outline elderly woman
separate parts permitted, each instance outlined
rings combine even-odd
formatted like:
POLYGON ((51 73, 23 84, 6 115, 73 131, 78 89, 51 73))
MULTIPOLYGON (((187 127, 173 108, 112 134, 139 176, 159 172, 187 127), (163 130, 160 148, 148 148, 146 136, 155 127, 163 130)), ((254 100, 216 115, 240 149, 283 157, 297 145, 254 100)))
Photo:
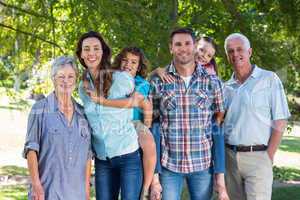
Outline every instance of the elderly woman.
POLYGON ((29 116, 26 140, 24 148, 24 156, 27 160, 31 181, 28 198, 35 200, 56 200, 60 199, 69 200, 78 200, 89 199, 89 187, 91 156, 91 141, 90 128, 84 114, 82 107, 74 101, 71 95, 75 87, 77 70, 73 58, 62 56, 55 59, 51 68, 51 76, 55 89, 48 97, 37 102, 33 106, 29 116))

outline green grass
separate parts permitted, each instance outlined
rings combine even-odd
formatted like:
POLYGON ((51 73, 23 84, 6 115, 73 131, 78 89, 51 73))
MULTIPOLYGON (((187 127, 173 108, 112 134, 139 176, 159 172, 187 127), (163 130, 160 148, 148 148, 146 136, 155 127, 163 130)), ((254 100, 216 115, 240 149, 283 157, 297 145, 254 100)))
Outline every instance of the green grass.
POLYGON ((273 175, 275 180, 284 181, 296 180, 300 181, 300 169, 285 167, 280 167, 274 166, 273 169, 273 175))
POLYGON ((294 186, 289 187, 279 188, 273 189, 272 196, 272 200, 298 200, 300 196, 300 187, 294 186))
POLYGON ((23 185, 19 185, 17 186, 6 186, 0 187, 0 199, 3 200, 26 200, 27 198, 27 186, 23 185))
POLYGON ((24 176, 28 176, 28 172, 27 168, 15 166, 4 166, 0 168, 0 175, 8 175, 12 176, 17 175, 24 176))
POLYGON ((279 148, 282 151, 289 152, 300 153, 300 137, 290 136, 284 136, 282 140, 281 144, 279 148))

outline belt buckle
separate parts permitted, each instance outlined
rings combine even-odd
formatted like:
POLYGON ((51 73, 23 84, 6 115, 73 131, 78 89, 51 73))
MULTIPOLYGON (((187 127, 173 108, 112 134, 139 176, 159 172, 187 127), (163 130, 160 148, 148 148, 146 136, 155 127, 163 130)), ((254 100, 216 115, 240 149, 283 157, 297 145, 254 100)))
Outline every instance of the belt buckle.
POLYGON ((253 146, 251 144, 250 148, 250 152, 253 152, 253 146))

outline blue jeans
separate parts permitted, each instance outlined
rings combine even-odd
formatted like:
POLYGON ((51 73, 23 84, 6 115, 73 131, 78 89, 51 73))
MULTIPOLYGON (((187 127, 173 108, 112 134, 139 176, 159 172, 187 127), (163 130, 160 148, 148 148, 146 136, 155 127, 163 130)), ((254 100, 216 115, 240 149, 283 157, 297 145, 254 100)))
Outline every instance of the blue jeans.
POLYGON ((213 190, 213 183, 212 168, 205 170, 197 172, 189 173, 179 173, 173 172, 162 167, 162 172, 160 176, 160 180, 163 188, 162 197, 163 200, 180 200, 184 181, 185 178, 186 180, 191 200, 209 200, 212 198, 213 190))
POLYGON ((161 163, 161 147, 160 130, 160 123, 158 122, 153 122, 152 127, 151 126, 150 130, 154 138, 156 146, 157 160, 156 164, 155 173, 161 173, 162 168, 161 163))
POLYGON ((95 157, 95 177, 96 199, 99 200, 117 200, 118 198, 120 187, 121 189, 121 200, 138 200, 141 191, 143 178, 142 163, 141 156, 139 150, 131 153, 105 160, 100 160, 95 157))

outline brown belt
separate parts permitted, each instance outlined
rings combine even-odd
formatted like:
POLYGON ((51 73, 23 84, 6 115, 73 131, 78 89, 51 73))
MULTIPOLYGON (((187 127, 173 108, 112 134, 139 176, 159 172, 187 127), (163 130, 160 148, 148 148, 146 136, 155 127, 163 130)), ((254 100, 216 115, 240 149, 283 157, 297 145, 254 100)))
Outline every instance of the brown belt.
POLYGON ((242 152, 248 152, 259 151, 263 151, 267 150, 268 146, 264 145, 254 145, 248 146, 232 145, 226 144, 226 148, 227 147, 233 150, 233 151, 242 152))

